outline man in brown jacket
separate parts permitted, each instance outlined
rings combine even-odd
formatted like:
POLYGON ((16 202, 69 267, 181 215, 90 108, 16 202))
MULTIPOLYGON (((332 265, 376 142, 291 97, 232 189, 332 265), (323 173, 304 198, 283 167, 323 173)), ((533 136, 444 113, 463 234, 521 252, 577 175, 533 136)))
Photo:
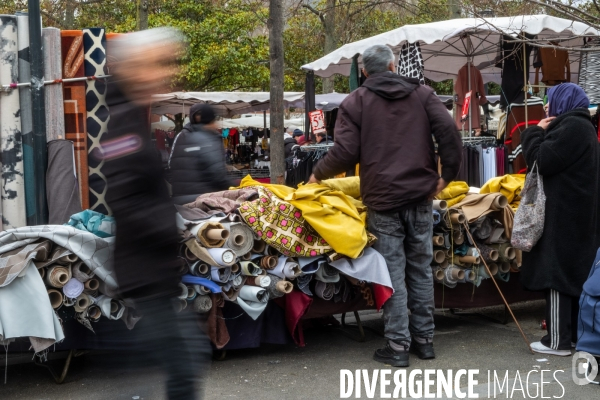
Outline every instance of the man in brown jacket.
POLYGON ((434 327, 433 315, 434 307, 432 271, 430 266, 432 259, 432 198, 457 176, 462 160, 462 143, 453 119, 430 87, 419 85, 418 80, 402 77, 395 73, 394 57, 390 47, 377 44, 363 52, 363 73, 368 77, 363 86, 351 93, 340 105, 335 130, 335 143, 326 156, 315 168, 309 183, 314 183, 351 169, 360 162, 361 194, 364 202, 368 207, 368 229, 379 238, 374 247, 386 260, 394 288, 394 294, 384 305, 385 334, 388 344, 374 353, 374 360, 402 368, 409 365, 409 348, 422 359, 435 358, 432 342, 434 327), (437 168, 433 136, 438 146, 438 154, 441 159, 442 173, 440 178, 437 168))

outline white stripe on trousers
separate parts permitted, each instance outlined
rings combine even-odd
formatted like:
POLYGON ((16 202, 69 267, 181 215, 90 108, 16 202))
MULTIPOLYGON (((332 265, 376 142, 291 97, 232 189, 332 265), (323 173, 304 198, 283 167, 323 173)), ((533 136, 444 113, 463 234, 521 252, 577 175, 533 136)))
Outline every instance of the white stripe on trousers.
POLYGON ((558 350, 559 343, 560 339, 559 324, 559 315, 560 311, 559 306, 559 292, 551 289, 551 314, 552 320, 550 321, 551 327, 551 349, 558 350))

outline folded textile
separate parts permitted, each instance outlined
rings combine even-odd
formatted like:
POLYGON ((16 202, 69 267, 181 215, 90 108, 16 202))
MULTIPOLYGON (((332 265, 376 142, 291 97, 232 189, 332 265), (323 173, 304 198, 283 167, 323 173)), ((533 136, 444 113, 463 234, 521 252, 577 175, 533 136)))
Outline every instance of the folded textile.
POLYGON ((210 266, 206 263, 200 260, 192 264, 189 268, 189 270, 190 274, 196 276, 205 278, 209 278, 211 275, 211 270, 210 266))
POLYGON ((110 216, 107 216, 98 212, 90 210, 85 210, 71 216, 69 220, 65 225, 71 226, 77 229, 87 231, 97 236, 104 238, 116 236, 116 224, 114 218, 110 216))
POLYGON ((29 265, 34 260, 44 261, 47 259, 51 244, 49 240, 45 240, 37 243, 25 244, 24 246, 7 251, 0 255, 0 288, 9 284, 16 278, 25 274, 29 265))
MULTIPOLYGON (((254 199, 258 194, 256 190, 251 188, 243 188, 231 190, 204 194, 200 196, 193 202, 177 208, 180 209, 198 209, 209 214, 211 213, 222 212, 226 214, 235 212, 243 202, 254 199)), ((184 215, 185 211, 181 214, 184 218, 189 219, 184 215)))
MULTIPOLYGON (((262 185, 248 176, 240 182, 240 187, 257 187, 259 194, 259 199, 252 202, 244 202, 240 209, 240 213, 244 219, 253 230, 266 231, 264 222, 270 222, 267 226, 272 228, 277 227, 281 236, 289 237, 292 231, 296 235, 303 233, 302 229, 307 229, 304 220, 322 239, 322 245, 330 246, 336 252, 353 258, 357 257, 367 244, 367 234, 365 226, 366 216, 366 207, 358 200, 337 189, 335 180, 325 181, 321 184, 304 185, 296 189, 281 185, 266 184, 262 185), (257 224, 256 219, 261 220, 262 216, 262 224, 257 224), (250 208, 254 208, 253 212, 248 212, 250 208), (272 203, 276 203, 276 207, 272 207, 272 203), (250 221, 250 217, 254 217, 254 221, 250 221), (344 229, 340 230, 341 225, 344 229)), ((302 247, 312 243, 301 243, 293 244, 288 242, 278 246, 270 243, 284 254, 300 256, 313 256, 324 253, 314 249, 315 254, 302 247)), ((352 182, 353 187, 358 188, 359 184, 359 178, 345 178, 347 183, 352 182)), ((358 189, 354 189, 352 195, 358 193, 358 189)))
POLYGON ((301 269, 303 274, 312 274, 316 272, 319 268, 319 261, 324 261, 324 257, 298 257, 298 263, 301 269))
POLYGON ((297 277, 302 274, 302 272, 298 264, 292 258, 280 257, 277 264, 275 268, 269 271, 270 274, 277 276, 283 279, 293 280, 297 277))
POLYGON ((469 191, 469 187, 467 183, 459 181, 453 181, 455 182, 450 182, 446 188, 436 196, 436 199, 441 200, 445 200, 447 203, 447 207, 451 207, 463 200, 466 196, 469 191))
POLYGON ((321 298, 324 300, 328 301, 332 299, 334 295, 334 291, 335 285, 334 283, 326 283, 322 281, 316 281, 314 290, 316 296, 321 298))
POLYGON ((318 281, 329 283, 334 283, 339 281, 340 277, 339 271, 335 268, 330 265, 326 262, 320 262, 320 267, 315 273, 314 278, 318 281))
POLYGON ((270 283, 267 288, 269 294, 269 298, 272 299, 277 298, 289 293, 293 290, 293 283, 286 281, 279 277, 272 275, 267 275, 270 279, 270 283))
POLYGON ((492 232, 492 223, 489 217, 482 217, 477 219, 474 223, 470 224, 470 228, 472 236, 476 239, 484 240, 489 238, 492 232))
POLYGON ((254 286, 248 286, 246 285, 241 288, 237 298, 237 302, 240 306, 252 319, 256 320, 265 309, 270 298, 266 289, 254 286))
POLYGON ((34 264, 29 263, 26 271, 22 273, 20 278, 16 279, 10 284, 0 289, 0 343, 5 343, 20 337, 29 337, 34 351, 39 352, 64 339, 64 333, 58 318, 51 305, 46 288, 34 264))
POLYGON ((0 232, 0 254, 4 254, 10 251, 32 243, 40 239, 51 240, 54 244, 62 247, 74 254, 92 270, 97 278, 113 289, 118 287, 113 269, 113 256, 114 238, 101 238, 89 232, 76 229, 70 226, 50 225, 43 225, 39 226, 28 226, 0 232))
POLYGON ((242 275, 247 276, 257 276, 262 275, 263 271, 259 266, 254 263, 250 261, 241 261, 240 263, 242 274, 242 275))
POLYGON ((490 179, 483 185, 480 191, 481 194, 490 193, 500 193, 506 197, 508 202, 515 212, 519 205, 521 199, 520 194, 524 186, 525 180, 525 174, 513 174, 511 175, 506 175, 490 179))
POLYGON ((305 294, 312 297, 314 295, 313 294, 310 289, 309 285, 313 278, 314 274, 310 274, 308 275, 302 275, 297 278, 296 281, 298 288, 305 294))
POLYGON ((100 309, 103 316, 109 319, 113 320, 117 320, 121 318, 125 310, 124 302, 116 300, 104 295, 100 295, 96 300, 96 304, 100 309))
POLYGON ((209 311, 207 319, 207 333, 211 341, 217 349, 221 349, 229 342, 230 338, 222 311, 224 304, 224 300, 221 296, 212 294, 210 295, 212 302, 212 306, 209 311))

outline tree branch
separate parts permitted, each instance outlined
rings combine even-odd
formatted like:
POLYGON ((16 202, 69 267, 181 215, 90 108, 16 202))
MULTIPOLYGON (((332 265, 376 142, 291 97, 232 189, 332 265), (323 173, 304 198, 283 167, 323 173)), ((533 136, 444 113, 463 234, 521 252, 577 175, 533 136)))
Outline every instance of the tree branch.
MULTIPOLYGON (((579 22, 590 25, 592 27, 600 30, 600 26, 595 23, 592 23, 576 15, 572 12, 561 9, 555 5, 557 3, 551 0, 550 3, 545 3, 540 1, 534 0, 526 0, 527 2, 540 5, 541 6, 549 8, 555 11, 571 18, 579 22)), ((579 12, 593 19, 593 20, 600 21, 600 18, 595 17, 591 15, 581 11, 582 10, 574 9, 579 12)))
POLYGON ((40 10, 41 14, 43 15, 50 20, 60 27, 63 28, 65 28, 64 22, 59 20, 55 17, 46 11, 44 10, 40 10))
POLYGON ((309 4, 302 4, 302 8, 306 8, 318 16, 322 23, 325 24, 324 14, 320 11, 319 11, 314 8, 309 4))

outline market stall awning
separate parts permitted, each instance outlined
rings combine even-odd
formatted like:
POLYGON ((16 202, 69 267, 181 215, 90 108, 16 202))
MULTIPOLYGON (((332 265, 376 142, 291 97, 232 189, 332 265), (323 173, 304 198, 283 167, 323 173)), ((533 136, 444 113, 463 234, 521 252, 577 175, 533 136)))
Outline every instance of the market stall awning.
POLYGON ((600 36, 599 31, 583 23, 545 15, 528 15, 522 16, 483 19, 477 18, 458 19, 415 25, 406 25, 397 29, 355 42, 347 44, 319 59, 301 68, 313 71, 317 76, 328 77, 336 74, 349 75, 352 59, 355 55, 361 55, 368 48, 377 44, 388 44, 397 56, 404 43, 420 43, 424 63, 424 76, 434 81, 456 78, 459 69, 469 60, 477 66, 487 63, 491 65, 480 68, 485 82, 501 82, 501 70, 495 67, 493 62, 496 57, 499 43, 502 35, 517 37, 521 32, 538 36, 531 44, 548 45, 549 40, 558 41, 561 47, 570 48, 571 72, 571 81, 576 83, 579 69, 579 50, 583 45, 583 36, 600 36))
MULTIPOLYGON (((270 92, 173 92, 173 93, 153 95, 152 113, 161 115, 168 114, 189 113, 189 108, 196 103, 205 103, 213 105, 218 115, 227 117, 252 112, 269 110, 270 104, 270 92)), ((284 92, 284 105, 287 107, 290 103, 304 98, 304 92, 284 92)))
MULTIPOLYGON (((265 125, 264 116, 260 115, 256 115, 256 116, 231 119, 225 119, 218 121, 217 126, 221 128, 264 128, 265 125)), ((284 127, 299 127, 303 126, 304 121, 302 118, 296 119, 288 119, 284 120, 284 127)), ((270 126, 270 120, 267 115, 266 122, 266 127, 269 128, 270 126)))

